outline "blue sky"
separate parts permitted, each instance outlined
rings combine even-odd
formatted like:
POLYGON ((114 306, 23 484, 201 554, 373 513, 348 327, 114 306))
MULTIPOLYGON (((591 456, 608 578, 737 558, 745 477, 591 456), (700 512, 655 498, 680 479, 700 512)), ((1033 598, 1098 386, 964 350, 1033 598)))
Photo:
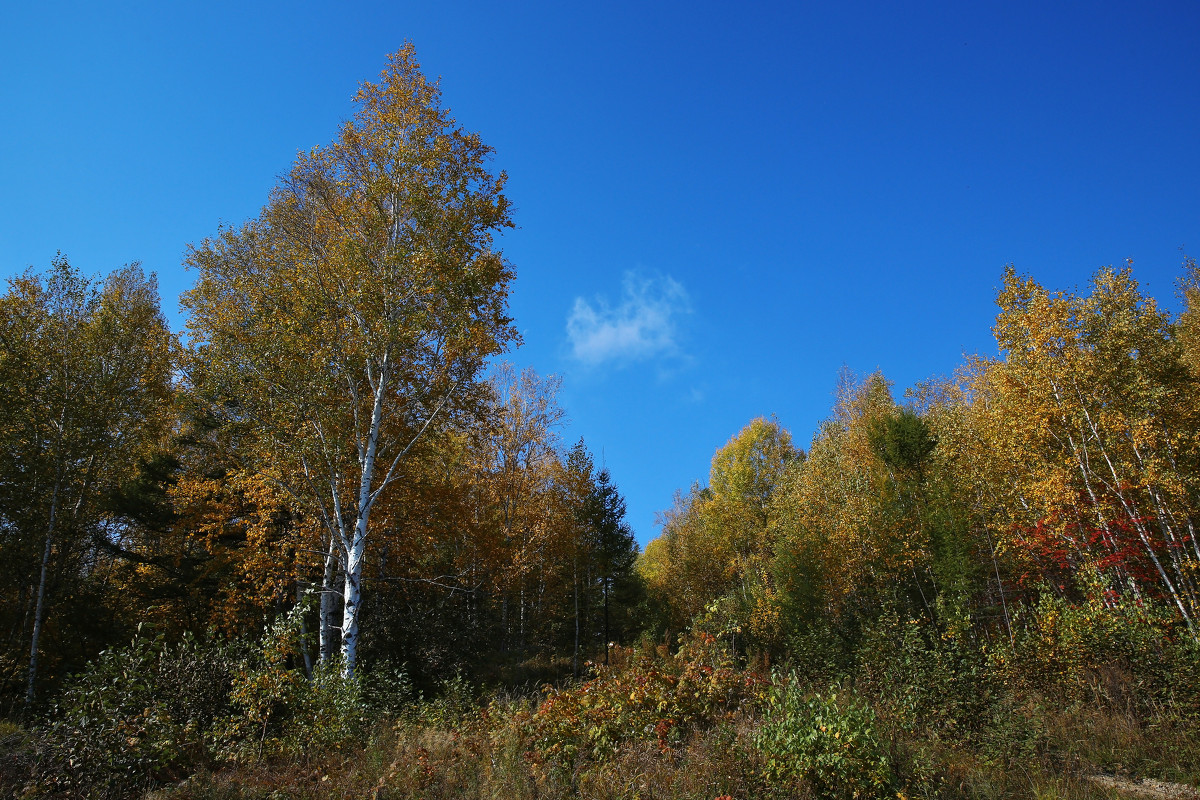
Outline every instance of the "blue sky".
POLYGON ((47 266, 59 249, 84 272, 104 273, 133 260, 158 273, 165 310, 180 329, 177 299, 193 278, 179 266, 188 244, 255 214, 298 151, 329 141, 359 82, 377 76, 387 54, 411 39, 427 74, 441 76, 445 105, 496 149, 495 166, 506 170, 518 228, 501 242, 518 275, 511 308, 526 342, 510 360, 563 378, 564 442, 583 437, 611 469, 642 543, 655 535, 654 511, 669 507, 673 490, 705 478, 712 453, 755 416, 775 414, 804 446, 829 408, 838 370, 882 371, 902 389, 926 377, 952 372, 966 353, 990 352, 995 290, 1006 262, 1056 288, 1083 286, 1096 268, 1133 258, 1143 287, 1173 309, 1182 253, 1200 254, 1200 7, 1193 3, 603 3, 67 3, 48 1, 0 6, 0 277, 47 266))

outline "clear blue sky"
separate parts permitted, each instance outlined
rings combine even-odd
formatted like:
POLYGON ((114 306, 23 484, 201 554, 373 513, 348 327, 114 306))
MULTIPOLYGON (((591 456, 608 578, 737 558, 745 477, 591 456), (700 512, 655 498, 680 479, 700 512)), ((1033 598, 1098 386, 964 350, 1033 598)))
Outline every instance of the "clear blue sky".
POLYGON ((446 105, 496 149, 495 165, 508 171, 518 225, 502 243, 518 274, 512 309, 526 342, 510 360, 564 378, 565 443, 583 436, 613 471, 640 541, 656 536, 654 517, 677 489, 705 477, 714 451, 754 416, 776 414, 804 446, 829 408, 837 372, 881 370, 902 389, 925 377, 951 372, 969 352, 990 352, 994 292, 1006 262, 1056 288, 1082 286, 1096 268, 1132 257, 1142 285, 1172 308, 1182 249, 1200 255, 1200 7, 1195 2, 1129 3, 454 3, 155 2, 69 3, 48 1, 0 6, 0 277, 48 265, 59 249, 82 271, 101 274, 135 259, 158 274, 166 312, 179 330, 178 296, 193 278, 179 266, 187 245, 256 213, 297 152, 329 141, 360 80, 376 77, 387 53, 411 39, 428 74, 441 76, 446 105))

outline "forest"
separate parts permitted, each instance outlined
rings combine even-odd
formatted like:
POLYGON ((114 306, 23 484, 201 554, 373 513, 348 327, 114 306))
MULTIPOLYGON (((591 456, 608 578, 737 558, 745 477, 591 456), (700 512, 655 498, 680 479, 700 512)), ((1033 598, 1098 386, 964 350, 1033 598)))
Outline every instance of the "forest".
POLYGON ((507 303, 517 273, 495 242, 514 223, 504 174, 491 167, 492 148, 457 124, 408 45, 357 95, 354 113, 329 144, 299 155, 252 220, 222 227, 188 251, 194 286, 181 297, 187 330, 169 330, 154 277, 133 264, 93 278, 60 258, 9 281, 0 308, 0 785, 14 797, 303 798, 717 798, 1196 797, 1200 766, 1200 266, 1184 259, 1175 314, 1141 291, 1131 263, 1098 269, 1085 290, 1056 290, 1009 266, 999 275, 994 356, 977 356, 898 395, 883 373, 837 375, 834 407, 805 448, 777 418, 752 419, 713 454, 707 480, 679 490, 644 552, 636 545, 617 480, 584 441, 564 442, 560 381, 506 361, 521 339, 507 303))

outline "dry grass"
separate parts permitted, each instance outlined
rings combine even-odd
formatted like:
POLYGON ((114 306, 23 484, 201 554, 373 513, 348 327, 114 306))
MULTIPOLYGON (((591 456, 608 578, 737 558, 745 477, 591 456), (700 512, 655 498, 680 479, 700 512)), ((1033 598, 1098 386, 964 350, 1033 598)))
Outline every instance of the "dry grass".
POLYGON ((1087 706, 1063 712, 1053 712, 1046 715, 1048 733, 1060 765, 1071 772, 1091 774, 1101 773, 1155 779, 1195 785, 1200 782, 1200 729, 1174 720, 1142 721, 1123 713, 1087 706))
POLYGON ((202 770, 176 785, 163 787, 148 794, 144 800, 281 800, 285 798, 300 800, 359 800, 370 796, 385 773, 392 735, 388 726, 380 726, 368 741, 357 747, 348 743, 339 748, 294 758, 272 758, 254 762, 229 764, 217 770, 202 770))
MULTIPOLYGON (((607 761, 579 763, 565 775, 527 757, 522 732, 502 724, 490 727, 471 722, 458 727, 405 722, 356 752, 345 751, 309 761, 233 765, 215 773, 204 772, 177 786, 152 793, 154 800, 241 800, 375 798, 379 800, 554 800, 712 800, 716 798, 801 798, 811 796, 805 786, 767 787, 762 777, 762 766, 748 743, 755 721, 746 717, 729 724, 692 734, 684 745, 664 752, 654 741, 627 742, 607 761)), ((986 756, 942 743, 896 742, 895 752, 907 761, 902 772, 905 785, 898 796, 909 798, 1043 798, 1047 800, 1093 800, 1138 797, 1115 783, 1104 784, 1091 778, 1105 769, 1101 755, 1131 761, 1130 755, 1179 751, 1172 759, 1181 769, 1195 751, 1191 742, 1161 740, 1126 721, 1092 713, 1055 721, 1051 737, 1065 736, 1078 744, 1073 751, 1052 748, 1027 761, 1002 765, 986 756)), ((1172 770, 1159 768, 1155 773, 1128 773, 1140 777, 1172 777, 1172 770)))
MULTIPOLYGON (((801 798, 813 796, 804 785, 769 787, 764 780, 762 765, 751 743, 757 720, 746 713, 710 728, 694 731, 683 744, 667 750, 651 739, 626 742, 604 762, 582 761, 567 769, 542 762, 530 754, 529 732, 513 704, 508 710, 494 705, 488 714, 473 713, 456 720, 409 720, 378 728, 370 743, 308 759, 236 765, 154 792, 153 800, 208 800, 374 798, 378 800, 653 800, 712 800, 716 798, 801 798)), ((991 741, 971 749, 954 742, 909 738, 899 731, 892 731, 892 754, 900 781, 896 797, 1077 800, 1136 797, 1125 784, 1092 780, 1098 774, 1192 782, 1200 759, 1198 739, 1164 727, 1147 727, 1117 711, 1085 707, 1045 712, 1035 705, 1021 713, 1039 714, 1038 750, 1023 756, 1003 741, 991 741)), ((1005 731, 1036 722, 1021 718, 1005 731)))

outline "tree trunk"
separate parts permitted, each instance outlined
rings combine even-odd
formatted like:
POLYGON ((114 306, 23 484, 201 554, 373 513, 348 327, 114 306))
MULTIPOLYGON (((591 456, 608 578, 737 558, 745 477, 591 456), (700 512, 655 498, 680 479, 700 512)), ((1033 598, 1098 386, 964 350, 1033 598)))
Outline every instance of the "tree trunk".
MULTIPOLYGON (((361 576, 365 539, 356 529, 355 540, 348 555, 345 576, 344 603, 341 650, 342 658, 342 672, 344 677, 352 678, 356 667, 358 635, 359 614, 361 602, 361 576)), ((365 528, 365 520, 360 520, 360 527, 365 528)))
POLYGON ((339 562, 338 553, 338 545, 335 532, 330 534, 329 548, 326 554, 320 599, 319 624, 319 658, 322 665, 327 665, 331 660, 338 646, 335 638, 338 591, 335 587, 339 562))
POLYGON ((605 665, 609 665, 609 644, 610 640, 609 621, 609 577, 604 577, 604 634, 605 640, 604 644, 605 650, 605 665))
POLYGON ((34 700, 38 661, 38 649, 45 611, 45 590, 47 581, 48 567, 52 549, 61 480, 56 482, 52 495, 45 543, 36 598, 25 703, 28 708, 34 700))
POLYGON ((346 553, 344 603, 341 652, 343 661, 342 672, 344 677, 351 678, 354 674, 357 656, 358 622, 361 599, 361 575, 370 513, 374 498, 372 489, 384 408, 385 395, 388 377, 388 362, 385 356, 378 372, 377 383, 374 388, 371 421, 365 448, 360 450, 361 468, 356 521, 346 553))
POLYGON ((579 676, 578 660, 579 658, 580 640, 580 613, 579 590, 578 567, 578 554, 576 553, 573 565, 574 620, 574 642, 572 663, 574 676, 577 680, 579 676))

